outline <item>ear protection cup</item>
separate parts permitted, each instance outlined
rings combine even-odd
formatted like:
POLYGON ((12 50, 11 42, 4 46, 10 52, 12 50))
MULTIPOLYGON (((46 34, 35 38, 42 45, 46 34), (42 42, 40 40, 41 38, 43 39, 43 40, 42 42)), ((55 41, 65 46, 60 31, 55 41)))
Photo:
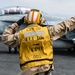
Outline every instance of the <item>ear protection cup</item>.
POLYGON ((27 23, 27 16, 25 16, 24 19, 24 23, 27 23))
POLYGON ((43 18, 40 19, 40 23, 42 26, 44 22, 45 24, 45 19, 43 18))

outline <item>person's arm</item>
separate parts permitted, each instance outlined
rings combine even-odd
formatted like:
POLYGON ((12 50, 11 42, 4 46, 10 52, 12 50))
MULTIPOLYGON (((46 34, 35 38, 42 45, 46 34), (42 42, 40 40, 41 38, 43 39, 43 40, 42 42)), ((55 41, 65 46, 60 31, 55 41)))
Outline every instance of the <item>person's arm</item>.
POLYGON ((52 40, 56 40, 64 35, 68 32, 73 30, 74 28, 75 30, 75 17, 72 17, 71 19, 63 21, 63 22, 56 24, 58 25, 48 26, 48 29, 50 33, 51 37, 52 40))
POLYGON ((18 31, 21 24, 24 23, 24 17, 22 18, 16 22, 11 25, 10 25, 6 28, 5 29, 2 36, 2 42, 7 45, 11 47, 17 47, 19 44, 19 32, 16 31, 18 31))

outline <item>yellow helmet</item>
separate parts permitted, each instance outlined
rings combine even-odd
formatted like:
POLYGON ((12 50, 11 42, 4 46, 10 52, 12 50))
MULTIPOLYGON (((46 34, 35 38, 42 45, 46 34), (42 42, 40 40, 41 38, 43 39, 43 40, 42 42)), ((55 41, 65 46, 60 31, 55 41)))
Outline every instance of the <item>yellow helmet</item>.
POLYGON ((40 11, 35 9, 31 9, 33 10, 30 10, 25 18, 25 22, 28 24, 43 24, 44 22, 44 18, 42 18, 42 15, 40 11))

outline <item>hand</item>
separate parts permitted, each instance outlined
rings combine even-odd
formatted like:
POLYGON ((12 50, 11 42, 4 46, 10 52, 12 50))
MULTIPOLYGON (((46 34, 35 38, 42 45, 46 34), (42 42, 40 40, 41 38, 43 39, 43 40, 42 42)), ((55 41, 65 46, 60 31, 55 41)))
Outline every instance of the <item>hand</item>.
POLYGON ((19 26, 24 23, 24 20, 25 16, 23 17, 19 20, 16 22, 19 26))

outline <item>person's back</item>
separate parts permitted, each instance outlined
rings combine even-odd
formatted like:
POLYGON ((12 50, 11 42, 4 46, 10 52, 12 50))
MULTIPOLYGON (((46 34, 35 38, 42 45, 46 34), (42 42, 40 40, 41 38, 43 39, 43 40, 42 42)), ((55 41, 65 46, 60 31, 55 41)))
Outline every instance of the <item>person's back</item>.
POLYGON ((48 33, 48 29, 47 27, 43 27, 40 25, 44 23, 44 19, 42 18, 42 14, 37 10, 31 10, 28 14, 26 18, 25 16, 26 20, 26 21, 29 26, 24 29, 20 31, 20 59, 21 63, 20 61, 20 67, 23 69, 30 68, 34 67, 33 68, 35 67, 36 68, 37 66, 37 70, 35 69, 34 74, 36 70, 37 71, 38 69, 39 71, 40 72, 48 71, 50 68, 50 67, 53 63, 53 50, 51 41, 49 31, 48 33), (40 66, 40 70, 41 69, 40 71, 39 69, 40 66))
POLYGON ((20 32, 20 44, 21 42, 20 47, 20 54, 21 52, 20 57, 21 64, 20 64, 22 68, 23 69, 27 68, 32 67, 43 65, 48 64, 53 64, 53 50, 51 41, 49 33, 47 27, 42 27, 36 24, 33 24, 29 26, 21 31, 20 32))
POLYGON ((65 34, 69 31, 73 31, 71 30, 75 29, 75 17, 73 17, 69 20, 64 21, 56 25, 52 26, 45 27, 41 26, 45 22, 44 17, 43 19, 41 12, 40 14, 39 10, 30 10, 32 11, 28 12, 27 16, 24 17, 17 22, 12 24, 12 25, 7 27, 4 32, 2 36, 2 41, 7 45, 11 47, 15 47, 19 45, 20 49, 19 53, 20 55, 20 66, 23 71, 21 75, 34 75, 38 73, 40 74, 45 73, 45 75, 48 74, 46 75, 50 75, 52 70, 54 69, 53 62, 53 54, 52 41, 53 41, 59 38, 65 34), (18 32, 17 31, 22 23, 24 23, 24 21, 27 25, 28 23, 28 27, 27 27, 22 30, 18 32))

